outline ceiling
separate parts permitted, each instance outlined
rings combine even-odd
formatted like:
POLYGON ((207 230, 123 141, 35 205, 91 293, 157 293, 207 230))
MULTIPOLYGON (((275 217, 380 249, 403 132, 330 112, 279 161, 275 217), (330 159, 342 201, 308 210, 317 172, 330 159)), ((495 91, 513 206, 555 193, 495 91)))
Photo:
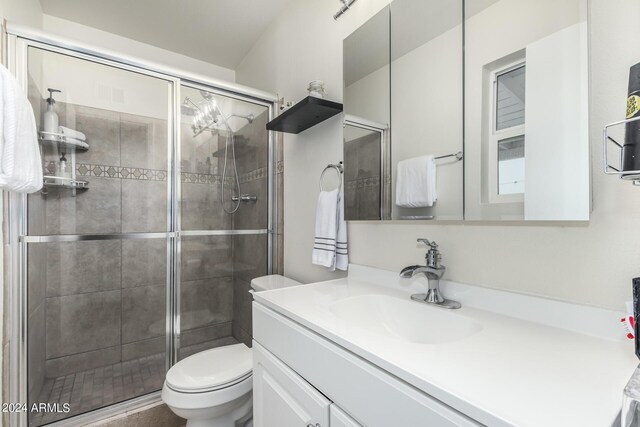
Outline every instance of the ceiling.
POLYGON ((245 0, 40 0, 44 13, 122 36, 227 68, 235 69, 270 23, 284 8, 292 0, 271 0, 267 1, 245 0))

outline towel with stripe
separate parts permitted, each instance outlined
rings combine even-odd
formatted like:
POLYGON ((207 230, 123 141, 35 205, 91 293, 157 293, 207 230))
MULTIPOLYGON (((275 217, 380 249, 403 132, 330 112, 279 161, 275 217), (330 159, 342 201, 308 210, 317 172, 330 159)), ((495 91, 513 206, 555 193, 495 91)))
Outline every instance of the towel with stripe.
POLYGON ((312 253, 312 264, 327 267, 331 272, 337 269, 346 271, 348 267, 348 251, 346 223, 344 219, 344 204, 342 192, 338 189, 328 191, 321 191, 317 202, 314 246, 312 253))

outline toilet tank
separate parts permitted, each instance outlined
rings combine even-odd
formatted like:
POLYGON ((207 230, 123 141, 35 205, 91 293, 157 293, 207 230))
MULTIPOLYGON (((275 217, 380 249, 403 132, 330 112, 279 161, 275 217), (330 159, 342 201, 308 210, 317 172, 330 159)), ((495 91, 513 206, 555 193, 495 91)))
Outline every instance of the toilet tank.
POLYGON ((288 287, 300 285, 301 283, 291 279, 285 277, 281 275, 268 275, 255 278, 251 281, 251 286, 253 291, 257 292, 288 287))

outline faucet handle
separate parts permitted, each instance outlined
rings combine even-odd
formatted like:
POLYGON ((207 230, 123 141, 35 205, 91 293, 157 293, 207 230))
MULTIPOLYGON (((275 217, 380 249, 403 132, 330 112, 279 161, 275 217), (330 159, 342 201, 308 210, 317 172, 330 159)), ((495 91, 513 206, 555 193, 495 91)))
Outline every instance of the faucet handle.
POLYGON ((423 243, 427 246, 428 246, 432 249, 437 250, 438 246, 436 242, 434 241, 429 241, 428 239, 424 238, 418 238, 417 241, 419 243, 423 243))
POLYGON ((441 255, 438 249, 438 244, 434 241, 430 241, 425 238, 418 238, 416 242, 423 243, 429 247, 429 249, 425 257, 427 266, 435 268, 440 268, 441 255))

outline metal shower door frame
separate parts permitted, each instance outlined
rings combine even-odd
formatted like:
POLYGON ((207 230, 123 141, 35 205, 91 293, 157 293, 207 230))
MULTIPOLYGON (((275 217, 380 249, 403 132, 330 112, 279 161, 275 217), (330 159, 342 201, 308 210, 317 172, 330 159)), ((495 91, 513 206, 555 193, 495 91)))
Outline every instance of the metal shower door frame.
MULTIPOLYGON (((220 95, 264 106, 268 109, 269 119, 273 118, 276 96, 262 92, 184 72, 152 63, 130 58, 23 27, 7 25, 7 49, 8 67, 26 93, 28 86, 28 49, 32 47, 159 79, 169 83, 168 87, 167 168, 167 232, 29 236, 27 228, 27 195, 14 193, 4 193, 5 213, 7 221, 5 228, 9 245, 5 263, 7 267, 5 278, 9 287, 7 307, 9 311, 5 317, 9 322, 9 356, 8 390, 8 402, 28 402, 27 354, 28 330, 27 271, 28 259, 27 248, 30 243, 71 242, 94 240, 166 239, 167 243, 165 360, 167 369, 177 361, 180 339, 180 261, 182 236, 218 236, 267 234, 267 274, 273 270, 273 257, 276 252, 276 188, 275 184, 276 162, 275 143, 272 132, 267 132, 268 154, 268 178, 267 229, 249 230, 181 230, 180 187, 180 87, 186 86, 205 90, 220 95)), ((155 392, 50 424, 54 426, 80 426, 159 401, 161 393, 155 392)), ((28 412, 17 412, 9 415, 10 425, 18 427, 28 427, 28 412)))

